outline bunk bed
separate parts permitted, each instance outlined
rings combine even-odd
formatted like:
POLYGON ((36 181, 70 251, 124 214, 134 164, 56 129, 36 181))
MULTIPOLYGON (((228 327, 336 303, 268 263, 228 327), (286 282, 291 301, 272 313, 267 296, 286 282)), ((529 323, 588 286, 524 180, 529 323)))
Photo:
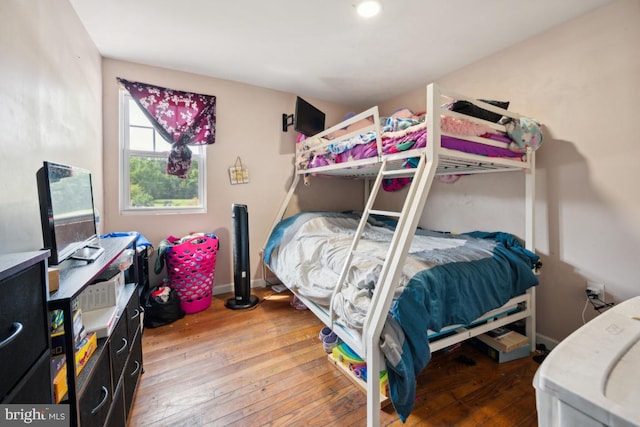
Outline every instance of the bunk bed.
MULTIPOLYGON (((535 150, 543 140, 536 122, 491 103, 480 101, 449 91, 433 83, 426 87, 426 114, 401 113, 382 119, 376 106, 298 144, 294 179, 275 219, 269 236, 263 247, 263 266, 269 269, 326 325, 357 354, 365 360, 369 373, 388 370, 391 399, 400 418, 404 421, 413 408, 416 377, 428 362, 431 353, 498 327, 524 319, 531 348, 535 348, 535 272, 539 266, 533 243, 535 162, 535 150), (458 235, 425 231, 417 226, 435 176, 453 176, 506 171, 525 172, 525 228, 524 245, 514 236, 502 232, 458 235), (365 179, 365 205, 360 213, 302 213, 284 218, 288 205, 300 182, 306 182, 315 174, 365 179), (375 209, 375 200, 380 190, 395 179, 408 186, 402 211, 396 212, 375 209), (455 110, 452 105, 461 102, 473 108, 470 116, 455 110), (485 113, 497 115, 499 122, 486 120, 485 113)), ((381 394, 376 375, 369 374, 366 385, 368 426, 379 425, 381 394)))

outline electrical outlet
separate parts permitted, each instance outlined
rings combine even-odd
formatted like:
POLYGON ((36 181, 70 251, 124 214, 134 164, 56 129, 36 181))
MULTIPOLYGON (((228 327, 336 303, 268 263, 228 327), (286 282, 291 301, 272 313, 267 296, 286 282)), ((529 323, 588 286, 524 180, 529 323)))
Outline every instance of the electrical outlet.
POLYGON ((588 281, 586 288, 587 295, 593 298, 597 298, 603 302, 605 302, 605 287, 604 283, 588 281))

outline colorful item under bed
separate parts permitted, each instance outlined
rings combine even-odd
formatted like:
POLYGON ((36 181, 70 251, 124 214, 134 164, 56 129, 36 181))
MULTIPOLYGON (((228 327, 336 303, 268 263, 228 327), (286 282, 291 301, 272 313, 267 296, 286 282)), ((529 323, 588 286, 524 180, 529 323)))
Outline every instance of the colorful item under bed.
MULTIPOLYGON (((334 347, 331 354, 335 361, 337 361, 351 371, 357 377, 366 383, 367 379, 367 367, 366 362, 355 353, 349 346, 344 343, 341 343, 334 347)), ((387 371, 385 370, 380 372, 380 393, 385 396, 389 396, 389 391, 387 371)))

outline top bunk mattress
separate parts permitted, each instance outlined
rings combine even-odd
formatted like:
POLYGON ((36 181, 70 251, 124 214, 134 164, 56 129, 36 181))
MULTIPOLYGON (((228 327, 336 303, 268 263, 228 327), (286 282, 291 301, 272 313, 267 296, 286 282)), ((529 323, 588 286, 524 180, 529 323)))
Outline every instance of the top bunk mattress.
MULTIPOLYGON (((353 116, 315 136, 307 138, 301 135, 296 146, 296 168, 299 173, 324 173, 341 168, 361 168, 368 164, 377 163, 384 159, 409 159, 416 156, 427 147, 429 137, 427 114, 415 113, 404 107, 388 117, 379 117, 378 107, 373 107, 363 112, 353 116)), ((440 113, 440 119, 437 123, 441 143, 438 152, 440 156, 456 157, 463 153, 474 155, 477 163, 491 164, 493 159, 507 159, 515 161, 510 165, 516 168, 527 168, 527 153, 536 150, 542 143, 542 133, 538 122, 500 108, 505 105, 498 102, 499 106, 476 100, 470 101, 464 100, 433 107, 436 113, 440 113), (466 108, 455 107, 462 102, 466 108), (480 105, 491 110, 484 110, 480 105)), ((466 169, 454 167, 439 168, 438 174, 454 174, 473 173, 466 169)), ((439 97, 440 101, 449 97, 439 97)))

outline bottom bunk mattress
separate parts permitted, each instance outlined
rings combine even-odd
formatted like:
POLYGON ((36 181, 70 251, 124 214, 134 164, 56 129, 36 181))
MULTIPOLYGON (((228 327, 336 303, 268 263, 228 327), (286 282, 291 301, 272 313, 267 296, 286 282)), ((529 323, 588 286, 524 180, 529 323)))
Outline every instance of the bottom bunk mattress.
MULTIPOLYGON (((414 237, 398 283, 381 338, 381 344, 389 377, 390 397, 399 416, 404 421, 413 408, 416 378, 430 360, 428 331, 439 331, 447 325, 468 324, 487 312, 503 305, 510 299, 525 292, 529 287, 537 285, 538 281, 533 271, 539 260, 535 254, 525 249, 513 235, 500 232, 473 232, 465 234, 453 234, 418 229, 414 237)), ((356 251, 344 285, 332 300, 332 295, 349 252, 360 218, 357 213, 306 212, 282 220, 273 230, 265 247, 264 261, 283 283, 294 292, 324 307, 332 306, 340 324, 350 329, 361 331, 371 300, 395 227, 395 221, 377 217, 370 217, 356 251)))

